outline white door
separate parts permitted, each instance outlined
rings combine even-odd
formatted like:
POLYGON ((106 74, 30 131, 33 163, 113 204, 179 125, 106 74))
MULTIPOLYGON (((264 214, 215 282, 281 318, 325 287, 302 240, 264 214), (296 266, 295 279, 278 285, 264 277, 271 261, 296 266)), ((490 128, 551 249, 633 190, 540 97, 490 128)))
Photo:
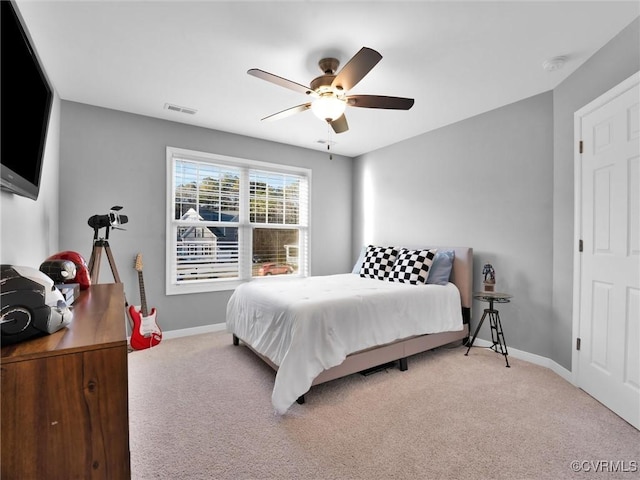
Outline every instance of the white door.
POLYGON ((640 430, 640 147, 639 75, 637 74, 576 113, 576 133, 582 139, 582 153, 577 155, 576 174, 578 235, 582 242, 582 252, 577 255, 577 275, 579 296, 577 300, 579 351, 576 344, 577 370, 577 385, 640 430))

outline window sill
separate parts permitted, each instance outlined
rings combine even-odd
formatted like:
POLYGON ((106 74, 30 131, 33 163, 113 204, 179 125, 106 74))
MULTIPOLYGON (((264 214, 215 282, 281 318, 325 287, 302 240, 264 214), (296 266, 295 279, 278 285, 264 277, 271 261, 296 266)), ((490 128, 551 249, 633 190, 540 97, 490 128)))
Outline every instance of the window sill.
POLYGON ((304 277, 300 274, 291 274, 287 275, 255 276, 247 280, 238 280, 215 282, 208 282, 189 284, 168 285, 166 288, 166 295, 177 295, 184 294, 203 293, 221 291, 232 291, 240 285, 251 281, 264 282, 274 282, 285 281, 288 279, 299 279, 304 277))
POLYGON ((212 282, 208 282, 188 284, 166 285, 166 295, 178 295, 183 294, 204 293, 222 291, 233 291, 236 287, 245 282, 241 280, 231 280, 233 281, 212 282))

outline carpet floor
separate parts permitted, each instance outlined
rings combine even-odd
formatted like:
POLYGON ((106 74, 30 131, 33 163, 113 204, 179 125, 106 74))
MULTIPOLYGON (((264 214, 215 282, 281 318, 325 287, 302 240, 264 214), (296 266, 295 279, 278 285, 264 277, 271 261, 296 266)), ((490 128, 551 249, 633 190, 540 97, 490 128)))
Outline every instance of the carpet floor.
POLYGON ((392 368, 367 376, 356 374, 311 388, 303 405, 294 404, 284 416, 276 416, 270 403, 275 373, 243 345, 233 346, 230 334, 220 332, 165 340, 155 348, 129 353, 129 406, 132 479, 552 479, 575 478, 640 479, 640 432, 592 398, 548 369, 510 357, 511 368, 505 368, 503 357, 485 348, 473 348, 469 356, 464 356, 465 347, 452 345, 410 357, 407 372, 392 368))

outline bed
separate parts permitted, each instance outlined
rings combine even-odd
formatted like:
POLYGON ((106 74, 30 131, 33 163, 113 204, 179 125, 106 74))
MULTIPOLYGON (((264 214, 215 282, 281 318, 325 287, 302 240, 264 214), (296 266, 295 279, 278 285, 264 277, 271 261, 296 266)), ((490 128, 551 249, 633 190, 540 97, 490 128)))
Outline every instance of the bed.
MULTIPOLYGON (((398 362, 401 371, 408 368, 408 356, 468 338, 471 312, 473 251, 471 247, 431 247, 430 252, 451 252, 450 277, 436 284, 413 283, 389 280, 389 271, 384 279, 379 272, 366 278, 358 274, 356 265, 353 273, 301 278, 275 278, 242 284, 234 291, 227 305, 227 329, 233 336, 234 345, 244 344, 276 371, 272 402, 277 413, 284 414, 294 402, 304 403, 304 396, 312 386, 392 362, 398 362)), ((368 253, 360 272, 366 272, 368 253)), ((397 270, 399 256, 394 262, 397 270)))

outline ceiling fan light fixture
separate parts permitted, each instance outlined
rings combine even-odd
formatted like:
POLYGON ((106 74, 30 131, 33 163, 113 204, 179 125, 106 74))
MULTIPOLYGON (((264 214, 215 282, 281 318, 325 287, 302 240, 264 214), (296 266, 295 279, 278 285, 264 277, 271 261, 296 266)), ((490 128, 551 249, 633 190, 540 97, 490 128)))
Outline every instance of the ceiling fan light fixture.
POLYGON ((329 122, 333 121, 342 116, 346 108, 346 100, 339 98, 333 94, 326 94, 328 95, 323 95, 313 101, 311 105, 312 112, 319 118, 329 122))

